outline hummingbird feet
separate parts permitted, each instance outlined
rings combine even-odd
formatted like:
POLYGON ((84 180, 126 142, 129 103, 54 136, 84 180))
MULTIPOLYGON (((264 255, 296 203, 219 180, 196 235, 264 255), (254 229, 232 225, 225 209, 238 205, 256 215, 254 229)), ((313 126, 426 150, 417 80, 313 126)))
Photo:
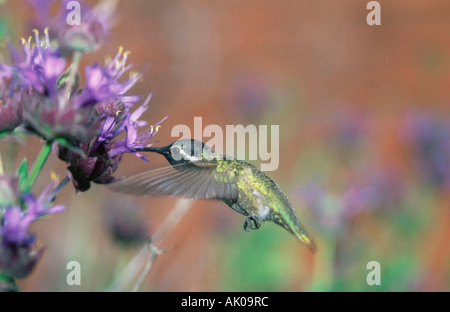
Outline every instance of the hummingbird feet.
POLYGON ((245 221, 243 227, 245 232, 249 232, 249 230, 247 229, 254 230, 258 230, 261 226, 260 222, 255 218, 252 216, 248 216, 245 221))

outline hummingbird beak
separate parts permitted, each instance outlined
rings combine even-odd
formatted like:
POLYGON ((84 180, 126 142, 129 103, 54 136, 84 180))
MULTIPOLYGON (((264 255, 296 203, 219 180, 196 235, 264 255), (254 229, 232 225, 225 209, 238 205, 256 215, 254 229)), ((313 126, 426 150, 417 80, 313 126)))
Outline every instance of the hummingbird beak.
POLYGON ((170 145, 163 147, 149 147, 138 149, 136 149, 136 151, 141 152, 153 152, 158 153, 162 155, 169 153, 170 153, 170 148, 172 145, 171 143, 170 145))

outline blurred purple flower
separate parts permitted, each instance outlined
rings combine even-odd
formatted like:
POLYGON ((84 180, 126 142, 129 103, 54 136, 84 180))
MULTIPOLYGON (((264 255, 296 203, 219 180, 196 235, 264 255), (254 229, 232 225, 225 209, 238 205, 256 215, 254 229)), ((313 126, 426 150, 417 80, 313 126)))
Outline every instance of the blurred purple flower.
POLYGON ((115 242, 124 247, 128 247, 143 243, 149 238, 150 234, 149 229, 142 215, 138 202, 128 197, 116 196, 108 199, 104 206, 105 222, 106 228, 115 242))
POLYGON ((400 207, 405 195, 405 191, 403 183, 399 175, 395 171, 383 167, 365 172, 359 172, 355 180, 348 185, 343 193, 339 194, 335 193, 316 183, 312 182, 300 188, 300 196, 307 207, 311 209, 319 224, 325 228, 333 230, 338 230, 343 229, 350 224, 359 213, 380 210, 384 210, 388 211, 400 207))
POLYGON ((114 21, 114 10, 116 5, 115 1, 101 1, 96 7, 92 8, 83 1, 76 1, 80 4, 81 12, 81 18, 80 25, 70 25, 67 21, 68 14, 74 7, 68 6, 69 0, 59 0, 59 8, 56 14, 52 15, 51 10, 55 1, 53 0, 27 0, 33 6, 34 12, 34 18, 31 22, 32 29, 38 29, 42 31, 46 28, 49 28, 51 36, 57 38, 63 50, 74 51, 88 52, 96 50, 103 44, 114 21))
POLYGON ((240 77, 235 80, 231 90, 232 102, 235 107, 248 119, 253 119, 261 117, 262 113, 271 105, 271 96, 272 96, 270 87, 266 81, 260 77, 240 77))
POLYGON ((373 188, 374 197, 371 203, 373 209, 394 210, 401 207, 406 197, 407 186, 404 177, 396 170, 387 166, 381 166, 367 173, 365 183, 373 188))
POLYGON ((450 119, 448 118, 435 116, 425 112, 426 113, 410 113, 405 119, 404 127, 406 136, 406 140, 410 143, 415 153, 415 163, 418 170, 422 177, 426 182, 439 187, 446 187, 450 188, 450 119))
POLYGON ((347 152, 357 147, 367 139, 369 129, 368 125, 369 121, 367 117, 363 112, 344 109, 339 109, 339 111, 331 115, 331 127, 333 143, 334 143, 343 151, 347 152))
POLYGON ((9 275, 15 278, 26 278, 32 271, 42 256, 44 251, 43 247, 37 249, 30 245, 23 245, 11 244, 9 245, 0 245, 0 271, 9 275))
POLYGON ((326 229, 334 230, 338 230, 344 227, 347 221, 349 216, 338 196, 327 190, 316 182, 311 182, 299 188, 300 197, 304 202, 307 208, 311 210, 315 219, 317 220, 317 224, 326 229))
POLYGON ((13 68, 5 64, 0 63, 0 90, 2 90, 2 94, 5 93, 12 91, 9 88, 13 73, 13 68))
POLYGON ((106 26, 91 10, 84 18, 80 25, 67 26, 62 28, 59 33, 59 37, 63 48, 76 51, 89 52, 96 50, 104 43, 107 32, 106 26))

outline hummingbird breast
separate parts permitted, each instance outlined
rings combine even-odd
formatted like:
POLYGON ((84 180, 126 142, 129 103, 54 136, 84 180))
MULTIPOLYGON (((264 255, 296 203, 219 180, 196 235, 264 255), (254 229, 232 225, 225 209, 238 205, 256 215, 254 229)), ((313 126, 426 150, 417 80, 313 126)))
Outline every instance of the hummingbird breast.
POLYGON ((239 192, 239 199, 236 201, 234 201, 223 199, 224 202, 234 210, 239 213, 246 216, 250 215, 256 218, 261 221, 266 221, 271 219, 271 209, 265 201, 264 195, 263 197, 258 191, 254 191, 250 194, 246 194, 245 192, 239 192))
POLYGON ((241 161, 234 164, 238 167, 237 172, 239 172, 237 182, 239 193, 239 197, 237 201, 224 200, 224 202, 234 210, 246 216, 249 215, 256 218, 261 221, 268 221, 273 219, 274 206, 276 207, 280 204, 279 201, 283 199, 278 192, 279 187, 269 178, 255 167, 252 165, 241 161))

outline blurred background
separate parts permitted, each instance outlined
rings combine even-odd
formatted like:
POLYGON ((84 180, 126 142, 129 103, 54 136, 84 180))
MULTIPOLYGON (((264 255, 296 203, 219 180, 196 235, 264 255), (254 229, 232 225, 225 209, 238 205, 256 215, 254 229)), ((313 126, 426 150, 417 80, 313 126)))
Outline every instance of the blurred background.
MULTIPOLYGON (((367 26, 367 1, 268 1, 188 1, 134 0, 121 2, 117 9, 117 24, 112 30, 105 46, 82 59, 84 64, 103 63, 106 55, 115 55, 120 45, 130 52, 135 71, 150 64, 143 79, 130 93, 144 96, 153 91, 150 108, 143 118, 154 124, 169 114, 156 138, 162 146, 172 142, 171 129, 180 123, 193 127, 194 116, 202 116, 204 125, 280 125, 280 167, 269 174, 285 191, 305 226, 316 240, 319 252, 314 255, 291 235, 276 225, 265 223, 259 231, 244 233, 242 226, 245 218, 218 201, 197 201, 161 247, 174 247, 158 257, 143 287, 147 291, 450 291, 450 165, 450 38, 449 1, 380 1, 382 26, 367 26), (369 286, 366 281, 369 261, 378 261, 381 266, 381 286, 369 286)), ((90 191, 76 195, 71 186, 67 186, 56 201, 67 206, 65 212, 35 223, 32 228, 46 252, 32 275, 18 284, 22 291, 103 291, 142 248, 142 237, 155 233, 178 200, 170 198, 137 198, 114 194, 101 185, 94 185, 90 191), (77 260, 81 265, 81 286, 68 286, 66 263, 77 260)), ((24 1, 7 1, 0 6, 0 37, 21 38, 32 34, 28 22, 34 13, 24 1)), ((129 155, 122 160, 117 175, 130 175, 165 163, 158 155, 151 155, 149 164, 129 155)), ((47 163, 36 190, 44 187, 52 170, 64 177, 65 166, 54 154, 47 163)), ((33 161, 42 143, 37 139, 29 139, 26 146, 18 146, 17 167, 24 156, 33 161)), ((7 61, 7 49, 1 47, 0 60, 7 61)), ((0 143, 1 152, 6 151, 7 144, 0 143)))

